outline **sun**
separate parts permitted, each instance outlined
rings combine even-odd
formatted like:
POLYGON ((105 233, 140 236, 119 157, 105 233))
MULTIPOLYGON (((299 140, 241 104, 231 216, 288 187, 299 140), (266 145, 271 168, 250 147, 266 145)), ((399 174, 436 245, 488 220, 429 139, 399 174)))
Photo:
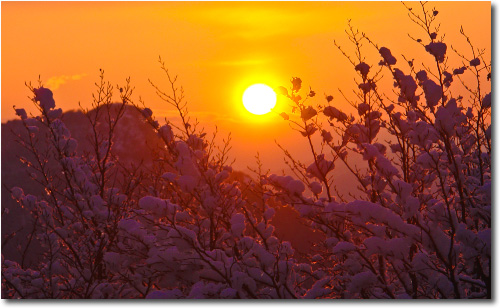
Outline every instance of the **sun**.
POLYGON ((272 88, 264 84, 254 84, 246 89, 243 95, 243 104, 248 111, 256 115, 262 115, 268 113, 276 104, 277 99, 276 94, 272 88))

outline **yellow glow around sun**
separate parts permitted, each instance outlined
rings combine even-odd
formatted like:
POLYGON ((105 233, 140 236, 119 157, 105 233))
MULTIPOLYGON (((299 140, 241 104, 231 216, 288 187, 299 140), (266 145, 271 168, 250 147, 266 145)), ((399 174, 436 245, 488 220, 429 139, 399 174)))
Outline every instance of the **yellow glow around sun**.
POLYGON ((254 84, 246 89, 243 95, 243 104, 246 109, 250 112, 257 115, 262 115, 268 113, 276 104, 277 99, 276 94, 272 88, 264 84, 254 84))

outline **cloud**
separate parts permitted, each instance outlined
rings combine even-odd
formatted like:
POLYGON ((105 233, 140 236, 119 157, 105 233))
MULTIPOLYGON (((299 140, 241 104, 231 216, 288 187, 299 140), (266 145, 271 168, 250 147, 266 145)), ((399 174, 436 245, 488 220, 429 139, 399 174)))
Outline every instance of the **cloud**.
POLYGON ((236 59, 234 60, 212 61, 213 62, 207 61, 201 61, 193 62, 193 65, 197 65, 198 66, 202 65, 209 66, 224 66, 231 67, 250 66, 263 65, 271 62, 270 58, 265 58, 267 59, 254 59, 240 60, 236 59))
MULTIPOLYGON (((190 111, 189 115, 193 120, 196 119, 202 124, 207 124, 225 122, 238 123, 238 120, 234 118, 229 115, 215 112, 205 111, 190 111)), ((166 118, 171 121, 180 123, 180 118, 177 110, 155 109, 155 114, 158 119, 166 118)))
POLYGON ((211 8, 189 12, 188 18, 192 18, 195 22, 209 27, 222 38, 229 38, 238 37, 252 40, 273 37, 290 31, 289 25, 295 23, 303 17, 303 11, 287 11, 285 15, 280 8, 268 8, 256 7, 253 5, 240 5, 236 6, 215 6, 211 8))
POLYGON ((194 24, 201 25, 210 31, 214 38, 232 39, 239 38, 252 41, 261 40, 292 38, 317 34, 317 33, 342 32, 345 24, 345 17, 355 12, 357 17, 362 17, 368 14, 373 14, 373 10, 368 10, 365 5, 350 5, 334 2, 315 2, 304 4, 300 2, 265 2, 257 4, 250 2, 241 2, 228 5, 215 3, 200 5, 200 9, 194 11, 191 5, 178 9, 172 18, 187 20, 194 24))
POLYGON ((79 80, 86 76, 88 74, 82 73, 84 74, 79 74, 68 76, 70 75, 55 76, 48 79, 45 85, 48 88, 52 90, 56 90, 57 89, 62 85, 68 82, 69 81, 74 81, 79 80))

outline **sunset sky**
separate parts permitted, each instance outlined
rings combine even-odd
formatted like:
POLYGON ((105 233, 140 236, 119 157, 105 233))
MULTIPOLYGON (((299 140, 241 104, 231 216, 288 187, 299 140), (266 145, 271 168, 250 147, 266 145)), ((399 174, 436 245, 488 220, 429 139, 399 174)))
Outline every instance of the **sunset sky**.
MULTIPOLYGON (((79 101, 84 106, 90 106, 91 96, 101 68, 105 71, 106 79, 113 84, 122 84, 129 75, 135 90, 133 97, 138 102, 139 95, 158 117, 173 118, 173 111, 156 97, 154 89, 148 84, 148 78, 160 85, 167 85, 157 61, 160 55, 172 73, 179 75, 179 84, 183 86, 193 116, 210 130, 216 123, 223 135, 231 132, 233 136, 233 156, 237 157, 237 168, 252 165, 255 152, 260 152, 269 168, 274 168, 282 159, 274 142, 275 139, 293 151, 298 151, 304 146, 303 141, 275 112, 261 117, 250 114, 242 106, 241 97, 245 88, 255 83, 264 83, 274 88, 281 85, 289 87, 291 77, 301 77, 304 87, 311 87, 317 94, 315 103, 324 103, 324 94, 334 95, 334 105, 348 107, 337 89, 342 88, 347 93, 353 93, 355 72, 333 43, 334 39, 349 51, 353 51, 344 32, 348 19, 380 46, 387 46, 398 59, 404 54, 410 59, 420 57, 426 53, 407 36, 408 32, 416 37, 423 36, 422 30, 408 19, 406 8, 399 2, 172 2, 166 3, 146 2, 1 2, 1 46, 2 61, 1 110, 2 122, 15 119, 12 104, 32 111, 25 82, 36 82, 39 74, 46 86, 53 90, 56 103, 65 110, 77 109, 79 101)), ((441 34, 446 33, 445 42, 462 51, 467 46, 459 31, 461 24, 478 47, 486 48, 486 58, 491 59, 491 2, 440 2, 433 4, 440 13, 441 34)), ((379 59, 374 48, 368 44, 365 48, 370 65, 376 65, 379 59)), ((287 101, 280 97, 275 109, 277 113, 288 110, 287 101)), ((450 66, 457 62, 457 58, 450 49, 450 66)))

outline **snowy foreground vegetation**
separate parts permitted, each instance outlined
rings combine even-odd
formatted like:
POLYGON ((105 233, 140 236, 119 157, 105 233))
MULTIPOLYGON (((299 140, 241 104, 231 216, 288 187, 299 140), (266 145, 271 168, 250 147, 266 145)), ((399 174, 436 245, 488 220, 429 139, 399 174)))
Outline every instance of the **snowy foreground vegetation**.
MULTIPOLYGON (((15 109, 25 129, 17 132, 19 143, 31 153, 22 159, 34 182, 42 186, 45 193, 38 195, 25 194, 23 187, 9 187, 11 197, 31 215, 28 236, 17 240, 20 252, 37 242, 40 247, 36 262, 11 261, 2 257, 2 298, 282 298, 491 298, 491 94, 484 91, 489 88, 491 65, 462 33, 471 48, 465 53, 453 50, 434 29, 438 12, 424 7, 408 13, 422 31, 422 39, 415 39, 415 46, 421 49, 421 61, 433 61, 431 67, 393 55, 389 48, 379 46, 351 27, 346 31, 355 48, 352 56, 337 46, 357 73, 356 101, 349 100, 356 113, 350 114, 343 112, 329 95, 321 105, 309 103, 323 99, 304 89, 299 78, 293 78, 291 88, 280 87, 279 92, 290 99, 294 109, 281 115, 310 147, 312 164, 303 164, 283 149, 292 175, 269 174, 261 164, 254 168, 254 180, 235 178, 230 162, 230 140, 209 136, 189 117, 181 89, 162 64, 171 86, 167 91, 155 86, 159 96, 179 112, 180 126, 168 121, 162 126, 143 102, 133 102, 131 85, 113 88, 101 77, 91 110, 84 112, 91 127, 87 137, 89 147, 81 149, 82 140, 76 140, 61 119, 62 109, 57 109, 51 91, 41 85, 30 87, 39 115, 30 116, 22 109, 15 109), (163 146, 155 152, 151 164, 124 164, 113 152, 116 129, 128 104, 134 106, 156 133, 163 146), (277 209, 284 206, 296 209, 305 225, 323 235, 311 250, 299 254, 290 243, 277 238, 273 222, 277 209), (359 185, 359 192, 347 198, 334 189, 336 165, 345 165, 359 185), (378 84, 390 80, 394 83, 394 93, 380 93, 378 84), (462 67, 448 67, 447 61, 450 52, 461 59, 462 67), (363 56, 363 50, 377 50, 379 58, 370 63, 363 56), (113 104, 115 91, 121 104, 113 104), (454 94, 453 89, 460 89, 465 95, 454 94)), ((2 240, 16 241, 16 234, 2 233, 2 240)), ((9 211, 2 210, 2 220, 9 220, 9 211)))

